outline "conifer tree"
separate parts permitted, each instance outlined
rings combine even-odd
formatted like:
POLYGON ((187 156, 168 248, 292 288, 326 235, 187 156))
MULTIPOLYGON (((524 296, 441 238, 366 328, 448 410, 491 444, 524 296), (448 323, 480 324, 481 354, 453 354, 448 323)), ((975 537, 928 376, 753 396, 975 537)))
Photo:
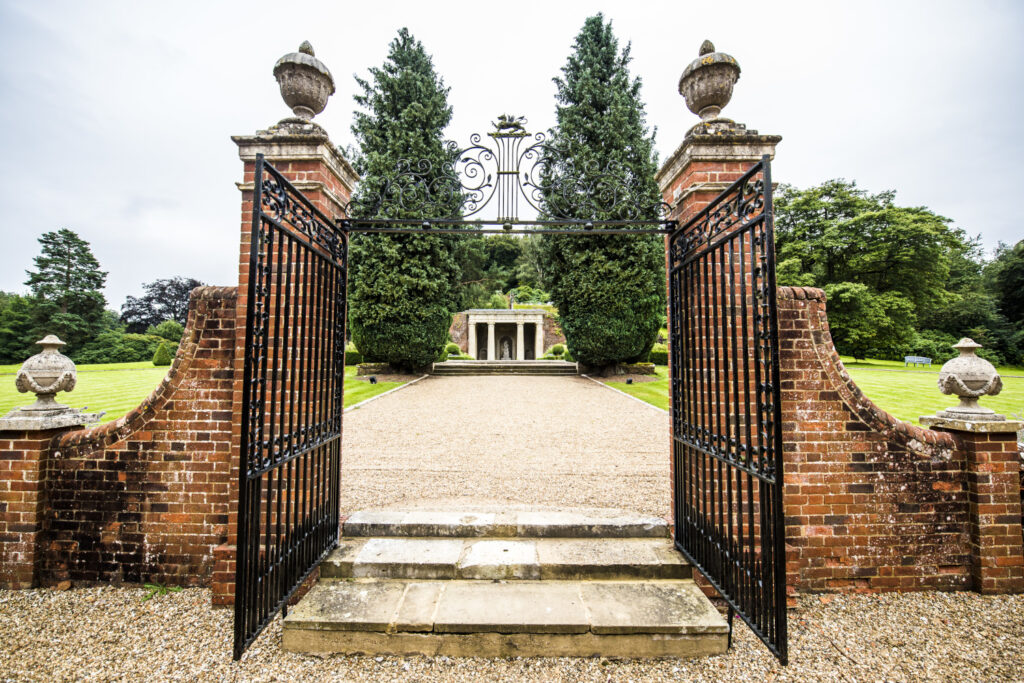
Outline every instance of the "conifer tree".
MULTIPOLYGON (((354 98, 363 111, 357 111, 352 129, 360 148, 355 166, 363 178, 353 201, 352 215, 358 218, 424 219, 459 216, 463 200, 451 168, 455 152, 445 146, 442 134, 453 113, 447 101, 448 91, 422 44, 403 27, 392 44, 383 66, 370 69, 370 79, 356 79, 363 92, 354 98), (422 175, 416 188, 431 187, 429 197, 419 191, 395 192, 396 172, 401 160, 413 160, 422 175)), ((352 238, 349 280, 349 322, 353 341, 365 358, 409 369, 422 368, 436 359, 444 346, 455 305, 459 268, 453 254, 455 238, 426 233, 358 235, 352 238)))
POLYGON ((88 243, 71 230, 64 228, 54 232, 45 233, 38 239, 43 250, 34 260, 36 270, 27 272, 28 278, 25 283, 30 289, 33 296, 32 317, 34 335, 55 334, 68 344, 67 351, 76 351, 106 327, 104 312, 106 301, 102 293, 107 273, 102 271, 88 243))
MULTIPOLYGON (((573 51, 557 79, 557 125, 551 132, 552 147, 557 151, 558 162, 550 165, 543 179, 545 209, 548 215, 590 220, 657 219, 660 196, 653 176, 657 171, 652 132, 647 128, 640 79, 629 75, 630 46, 620 50, 610 22, 600 14, 587 19, 575 42, 573 51), (608 171, 621 180, 611 192, 603 183, 608 171)), ((658 331, 665 300, 664 247, 658 235, 608 237, 546 236, 544 240, 549 286, 571 354, 583 364, 599 367, 645 359, 658 331)))

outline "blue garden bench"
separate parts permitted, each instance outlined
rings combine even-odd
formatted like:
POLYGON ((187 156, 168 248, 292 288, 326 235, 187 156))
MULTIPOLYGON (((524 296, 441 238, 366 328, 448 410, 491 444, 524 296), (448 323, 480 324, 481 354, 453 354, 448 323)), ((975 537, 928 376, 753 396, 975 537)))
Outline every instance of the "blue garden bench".
POLYGON ((932 359, 927 357, 915 356, 905 356, 905 367, 912 364, 915 366, 919 364, 926 365, 930 366, 932 359))

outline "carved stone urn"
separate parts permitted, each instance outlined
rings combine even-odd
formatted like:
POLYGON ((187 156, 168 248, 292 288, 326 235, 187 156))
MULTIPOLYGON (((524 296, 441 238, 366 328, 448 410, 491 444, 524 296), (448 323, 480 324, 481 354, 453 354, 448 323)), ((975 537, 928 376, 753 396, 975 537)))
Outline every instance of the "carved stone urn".
POLYGON ((52 333, 36 343, 43 347, 43 351, 29 358, 18 371, 15 380, 16 387, 20 393, 33 392, 38 397, 34 404, 20 408, 23 412, 46 413, 62 412, 70 409, 56 402, 54 397, 59 391, 69 392, 73 390, 76 384, 77 376, 75 365, 69 358, 61 354, 59 349, 66 344, 52 333))
POLYGON ((741 70, 736 60, 730 55, 716 51, 711 41, 705 40, 701 46, 698 57, 686 67, 679 81, 679 92, 685 99, 689 110, 700 117, 705 123, 718 118, 722 110, 731 99, 733 88, 740 75, 741 70))
POLYGON ((282 98, 292 110, 295 116, 305 121, 310 121, 325 108, 328 99, 335 91, 334 81, 330 72, 324 64, 315 57, 312 45, 305 40, 299 47, 298 52, 290 53, 280 58, 274 66, 273 73, 279 85, 282 98))
POLYGON ((978 398, 984 395, 998 395, 1002 389, 1001 379, 993 365, 986 360, 977 356, 974 351, 982 346, 968 338, 962 338, 953 348, 957 349, 960 355, 944 364, 939 372, 938 387, 943 394, 960 396, 960 405, 939 412, 938 416, 947 418, 980 421, 1005 420, 1005 417, 979 405, 978 398))

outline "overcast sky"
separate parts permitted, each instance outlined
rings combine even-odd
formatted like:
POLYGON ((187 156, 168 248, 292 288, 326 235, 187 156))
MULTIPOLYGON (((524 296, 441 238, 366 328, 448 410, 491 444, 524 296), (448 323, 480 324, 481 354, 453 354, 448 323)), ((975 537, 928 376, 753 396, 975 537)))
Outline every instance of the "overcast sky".
POLYGON ((840 176, 873 191, 895 188, 899 204, 927 206, 983 240, 986 249, 1024 237, 1017 210, 1023 189, 1014 164, 1024 162, 1021 120, 1024 86, 1024 3, 1014 2, 643 2, 397 2, 65 2, 1 0, 0 19, 0 290, 21 291, 42 233, 68 226, 88 240, 109 276, 106 296, 114 309, 150 279, 183 275, 214 284, 236 284, 240 162, 230 135, 251 133, 288 115, 271 73, 275 60, 307 39, 335 76, 337 92, 317 120, 341 147, 351 143, 353 76, 381 63, 398 28, 405 25, 424 43, 451 91, 454 119, 448 136, 464 144, 472 132, 486 132, 497 113, 525 114, 533 131, 553 123, 553 83, 586 16, 601 10, 611 19, 621 42, 633 41, 633 73, 642 76, 649 124, 657 129, 657 147, 664 161, 696 121, 677 92, 678 77, 706 37, 738 60, 743 71, 725 115, 762 132, 782 135, 773 171, 774 179, 804 187, 840 176))

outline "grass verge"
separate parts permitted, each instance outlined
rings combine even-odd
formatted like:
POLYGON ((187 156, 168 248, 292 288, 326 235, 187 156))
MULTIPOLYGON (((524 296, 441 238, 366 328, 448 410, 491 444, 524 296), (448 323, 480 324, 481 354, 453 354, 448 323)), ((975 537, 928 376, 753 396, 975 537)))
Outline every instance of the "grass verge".
MULTIPOLYGON (((78 381, 74 392, 58 394, 57 401, 75 408, 87 408, 91 412, 106 411, 102 423, 118 419, 137 406, 157 387, 168 371, 168 367, 154 367, 151 362, 146 362, 78 366, 78 381)), ((346 370, 344 406, 350 406, 401 385, 406 382, 380 382, 374 385, 361 379, 356 379, 356 366, 348 366, 346 370)), ((15 388, 13 374, 21 365, 0 366, 0 374, 8 367, 15 369, 6 376, 0 375, 0 416, 16 407, 30 404, 34 399, 33 394, 19 394, 15 388)))
MULTIPOLYGON (((917 424, 918 418, 958 404, 955 397, 942 395, 938 390, 936 372, 897 368, 895 362, 870 360, 862 363, 846 365, 851 377, 858 386, 876 405, 902 420, 917 424), (877 372, 881 368, 892 368, 887 372, 877 372)), ((1010 418, 1024 415, 1024 379, 1006 376, 1012 374, 1024 374, 1019 368, 999 368, 1003 379, 1003 390, 999 395, 982 397, 981 404, 1010 418)), ((666 411, 669 405, 668 393, 669 389, 667 366, 657 366, 658 380, 627 385, 624 381, 609 380, 607 384, 666 411)))

